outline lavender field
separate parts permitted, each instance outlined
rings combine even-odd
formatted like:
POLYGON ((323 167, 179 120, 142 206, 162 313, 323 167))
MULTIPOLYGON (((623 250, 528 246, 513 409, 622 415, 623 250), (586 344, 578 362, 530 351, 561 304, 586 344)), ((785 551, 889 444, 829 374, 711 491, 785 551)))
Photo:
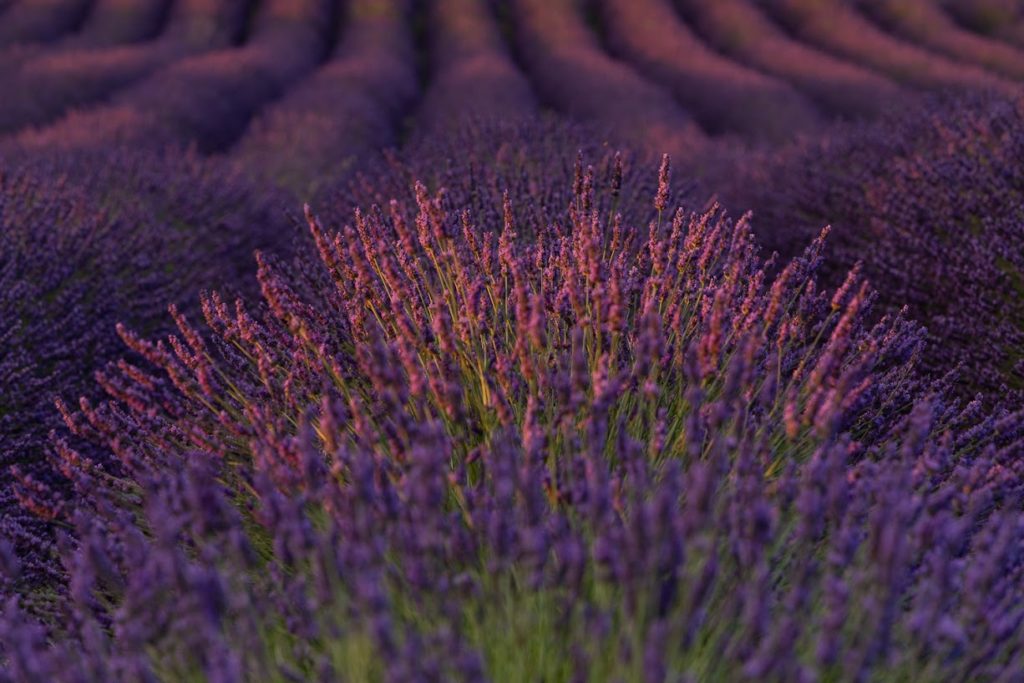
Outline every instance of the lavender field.
POLYGON ((1024 683, 1024 0, 0 0, 0 683, 449 683, 969 683, 1024 683))

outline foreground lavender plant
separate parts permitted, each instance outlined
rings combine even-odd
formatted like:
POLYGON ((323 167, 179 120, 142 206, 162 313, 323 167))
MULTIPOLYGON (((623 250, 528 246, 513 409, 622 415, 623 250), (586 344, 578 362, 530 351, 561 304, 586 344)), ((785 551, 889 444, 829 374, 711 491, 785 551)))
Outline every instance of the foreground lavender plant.
MULTIPOLYGON (((535 233, 517 226, 511 198, 504 200, 502 223, 479 225, 418 185, 412 221, 398 203, 357 214, 335 233, 306 213, 319 258, 284 266, 259 257, 262 308, 204 295, 205 335, 172 306, 179 333, 152 343, 121 326, 122 339, 147 363, 118 362, 97 375, 111 401, 61 408, 74 438, 54 438, 55 459, 76 490, 53 513, 76 530, 59 549, 69 571, 66 610, 57 624, 36 624, 12 601, 0 621, 5 676, 19 680, 544 680, 1009 680, 1021 664, 1021 415, 980 416, 977 403, 960 410, 914 372, 921 332, 899 315, 868 325, 873 295, 855 270, 835 293, 814 284, 822 239, 773 277, 758 258, 747 220, 731 221, 719 210, 669 213, 667 160, 647 229, 599 211, 599 176, 582 169, 569 208, 535 233), (108 457, 89 457, 75 443, 104 444, 108 457)), ((4 567, 16 571, 17 559, 4 552, 4 567)))

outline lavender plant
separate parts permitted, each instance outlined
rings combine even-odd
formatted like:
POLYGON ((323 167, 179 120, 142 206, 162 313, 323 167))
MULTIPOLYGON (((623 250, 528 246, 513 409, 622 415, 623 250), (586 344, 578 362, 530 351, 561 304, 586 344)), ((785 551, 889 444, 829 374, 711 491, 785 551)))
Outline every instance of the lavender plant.
MULTIPOLYGON (((856 270, 832 293, 815 285, 824 237, 774 275, 757 254, 747 219, 732 221, 718 207, 705 212, 671 211, 669 164, 664 160, 647 229, 595 208, 621 198, 623 182, 581 169, 567 210, 534 233, 517 224, 511 198, 504 200, 500 224, 481 224, 418 185, 412 221, 398 203, 357 213, 335 232, 306 212, 318 258, 287 264, 258 257, 263 306, 203 295, 204 333, 173 307, 179 333, 153 343, 121 326, 121 338, 146 362, 113 364, 97 376, 111 400, 61 408, 74 438, 56 438, 54 457, 76 492, 52 510, 76 531, 58 545, 69 572, 66 610, 57 624, 34 623, 15 602, 7 603, 0 627, 4 674, 11 681, 32 680, 537 680, 1009 680, 1021 665, 1021 415, 980 415, 978 403, 959 409, 913 370, 921 349, 921 331, 899 315, 870 323, 873 295, 856 270), (102 444, 109 455, 88 457, 77 442, 102 444)), ((3 553, 5 569, 17 570, 17 558, 3 553)))

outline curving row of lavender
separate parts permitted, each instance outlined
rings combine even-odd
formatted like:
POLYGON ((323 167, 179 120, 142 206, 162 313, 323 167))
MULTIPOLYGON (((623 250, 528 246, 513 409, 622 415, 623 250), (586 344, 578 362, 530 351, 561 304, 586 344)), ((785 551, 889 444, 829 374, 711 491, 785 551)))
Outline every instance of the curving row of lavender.
MULTIPOLYGON (((416 130, 442 130, 456 119, 532 116, 538 103, 574 120, 592 123, 623 142, 688 158, 707 146, 706 136, 734 133, 749 141, 778 140, 817 128, 823 114, 848 118, 870 116, 907 103, 911 96, 880 73, 915 89, 1017 89, 1017 84, 996 74, 1019 76, 1015 49, 954 25, 955 10, 916 0, 915 15, 880 0, 864 0, 858 7, 784 0, 770 2, 683 0, 603 0, 592 8, 574 0, 497 4, 465 0, 440 2, 397 12, 364 0, 366 10, 396 17, 383 32, 364 27, 360 2, 340 4, 334 0, 250 4, 243 0, 97 0, 84 15, 79 29, 51 48, 16 49, 0 68, 0 81, 11 93, 0 106, 0 133, 25 129, 14 141, 24 147, 98 148, 113 144, 153 147, 197 145, 204 152, 223 152, 245 136, 251 120, 260 119, 242 156, 258 173, 302 188, 376 148, 401 142, 399 119, 417 109, 416 130), (423 23, 430 53, 421 65, 410 39, 413 22, 423 23), (308 171, 299 178, 300 161, 285 161, 285 168, 259 168, 269 158, 309 157, 308 171), (341 48, 321 67, 337 34, 351 42, 366 31, 360 46, 341 48), (349 110, 336 118, 349 124, 297 119, 336 108, 349 110), (987 66, 988 70, 939 56, 939 51, 987 66), (268 110, 272 101, 290 94, 292 103, 268 110), (882 31, 867 15, 902 34, 902 38, 882 31), (600 15, 596 29, 588 24, 588 10, 600 15), (279 154, 294 136, 295 150, 279 154), (516 47, 510 59, 505 44, 516 47)), ((55 36, 76 27, 54 25, 55 36)))
POLYGON ((529 120, 536 116, 540 106, 528 80, 519 70, 507 50, 496 18, 486 4, 470 0, 439 0, 430 5, 428 31, 430 39, 431 70, 429 84, 416 113, 415 130, 418 137, 426 139, 458 129, 462 126, 497 121, 511 122, 529 120))
POLYGON ((757 256, 749 223, 729 219, 718 209, 692 214, 671 210, 667 164, 663 164, 647 229, 598 210, 622 191, 618 174, 606 183, 582 169, 569 208, 539 235, 519 231, 509 197, 502 224, 479 224, 419 186, 416 207, 358 213, 336 233, 306 214, 318 256, 289 265, 258 257, 263 306, 204 295, 205 332, 175 309, 178 333, 157 343, 119 327, 124 343, 144 360, 110 367, 97 375, 110 400, 64 409, 70 436, 55 440, 56 459, 77 495, 35 492, 41 511, 75 529, 54 546, 70 575, 56 623, 46 626, 9 602, 0 623, 8 680, 339 680, 435 681, 636 680, 1011 680, 1021 666, 1022 416, 959 407, 913 369, 923 343, 917 326, 896 315, 871 324, 872 292, 855 271, 835 292, 814 285, 825 236, 774 276, 757 256), (87 442, 107 453, 90 457, 87 442))
POLYGON ((409 28, 409 3, 405 0, 352 0, 342 21, 343 34, 334 54, 327 63, 259 115, 232 150, 232 156, 242 167, 251 167, 282 185, 307 196, 317 191, 317 184, 329 179, 334 182, 355 168, 359 160, 396 143, 399 119, 416 97, 419 87, 415 70, 414 48, 409 28))
MULTIPOLYGON (((230 46, 244 29, 248 3, 236 0, 212 3, 208 0, 180 0, 175 3, 159 36, 150 41, 102 48, 96 47, 64 46, 34 54, 23 55, 16 65, 1 66, 6 93, 0 104, 0 133, 10 133, 29 126, 42 127, 74 108, 89 105, 114 95, 117 91, 150 76, 165 66, 194 54, 230 46)), ((139 21, 132 21, 131 26, 140 27, 139 21)))
POLYGON ((802 40, 841 57, 857 62, 883 73, 900 83, 924 89, 947 88, 966 90, 985 88, 1009 93, 1018 90, 1017 85, 979 68, 953 61, 891 36, 866 19, 856 8, 843 0, 768 0, 763 4, 776 19, 802 40))
POLYGON ((849 62, 844 61, 791 38, 766 16, 761 7, 746 0, 676 0, 676 5, 682 14, 713 47, 739 62, 789 82, 815 100, 821 107, 838 116, 852 118, 877 115, 905 99, 908 95, 886 77, 849 62))
POLYGON ((4 47, 27 43, 51 41, 76 28, 85 20, 91 4, 90 0, 40 0, 36 2, 14 2, 8 7, 0 9, 0 47, 4 47))
POLYGON ((943 7, 960 23, 970 29, 1020 47, 1024 46, 1024 6, 1017 0, 944 0, 943 7))
POLYGON ((112 98, 110 104, 70 114, 56 124, 20 134, 16 141, 25 148, 99 149, 110 145, 154 148, 195 145, 204 152, 220 151, 233 144, 258 109, 281 94, 291 82, 313 70, 326 54, 332 30, 332 3, 327 0, 272 0, 260 4, 249 28, 249 38, 243 46, 216 51, 179 60, 112 98))
POLYGON ((952 18, 931 0, 860 0, 860 4, 868 14, 898 34, 950 57, 987 67, 993 71, 1017 80, 1024 78, 1024 52, 1013 47, 989 40, 957 26, 952 18))
POLYGON ((518 52, 541 98, 559 111, 575 119, 594 123, 614 134, 623 135, 618 131, 630 131, 630 137, 649 149, 662 149, 682 157, 691 155, 706 143, 706 136, 672 97, 625 64, 613 59, 603 52, 596 37, 587 27, 578 4, 572 0, 514 0, 507 9, 513 21, 518 52))
POLYGON ((670 0, 601 0, 605 29, 610 45, 646 74, 663 85, 698 118, 703 128, 712 133, 734 133, 756 140, 778 141, 793 136, 795 132, 810 132, 820 124, 820 118, 813 105, 788 85, 731 62, 706 47, 686 26, 675 12, 670 0))

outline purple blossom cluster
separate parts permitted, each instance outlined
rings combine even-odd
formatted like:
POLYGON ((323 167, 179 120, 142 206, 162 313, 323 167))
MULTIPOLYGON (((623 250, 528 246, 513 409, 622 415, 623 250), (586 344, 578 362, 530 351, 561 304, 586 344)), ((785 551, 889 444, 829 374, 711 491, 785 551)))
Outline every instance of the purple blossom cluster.
POLYGON ((824 222, 834 224, 833 280, 860 260, 891 310, 907 304, 915 317, 928 326, 931 342, 927 365, 940 374, 963 364, 961 381, 966 392, 983 389, 1000 399, 1019 396, 1024 384, 1024 257, 1020 249, 1024 211, 1019 200, 1024 182, 1017 160, 1024 151, 1024 109, 1020 100, 979 96, 934 102, 918 111, 871 125, 851 126, 822 140, 810 140, 746 165, 747 174, 735 183, 730 203, 756 210, 766 243, 789 254, 824 222))
MULTIPOLYGON (((581 165, 568 206, 536 232, 518 224, 512 196, 504 197, 496 224, 450 207, 445 193, 415 186, 415 206, 369 207, 332 230, 306 211, 315 254, 290 262, 257 256, 261 306, 210 292, 201 297, 205 331, 172 306, 177 332, 156 342, 119 325, 119 334, 139 361, 119 361, 96 375, 109 399, 59 406, 70 434, 54 437, 52 457, 75 495, 34 491, 67 530, 53 546, 69 576, 53 622, 40 621, 12 599, 0 618, 0 660, 6 680, 425 681, 604 680, 1012 680, 1022 667, 1024 516, 1020 513, 1024 414, 985 413, 977 402, 959 408, 946 387, 915 372, 923 343, 920 329, 900 315, 872 316, 874 296, 857 269, 831 292, 816 285, 825 234, 785 265, 759 259, 748 219, 731 220, 719 207, 700 212, 672 211, 670 166, 664 159, 646 226, 601 209, 622 196, 622 168, 607 179, 581 165)), ((10 576, 22 568, 5 545, 2 566, 10 576)))

